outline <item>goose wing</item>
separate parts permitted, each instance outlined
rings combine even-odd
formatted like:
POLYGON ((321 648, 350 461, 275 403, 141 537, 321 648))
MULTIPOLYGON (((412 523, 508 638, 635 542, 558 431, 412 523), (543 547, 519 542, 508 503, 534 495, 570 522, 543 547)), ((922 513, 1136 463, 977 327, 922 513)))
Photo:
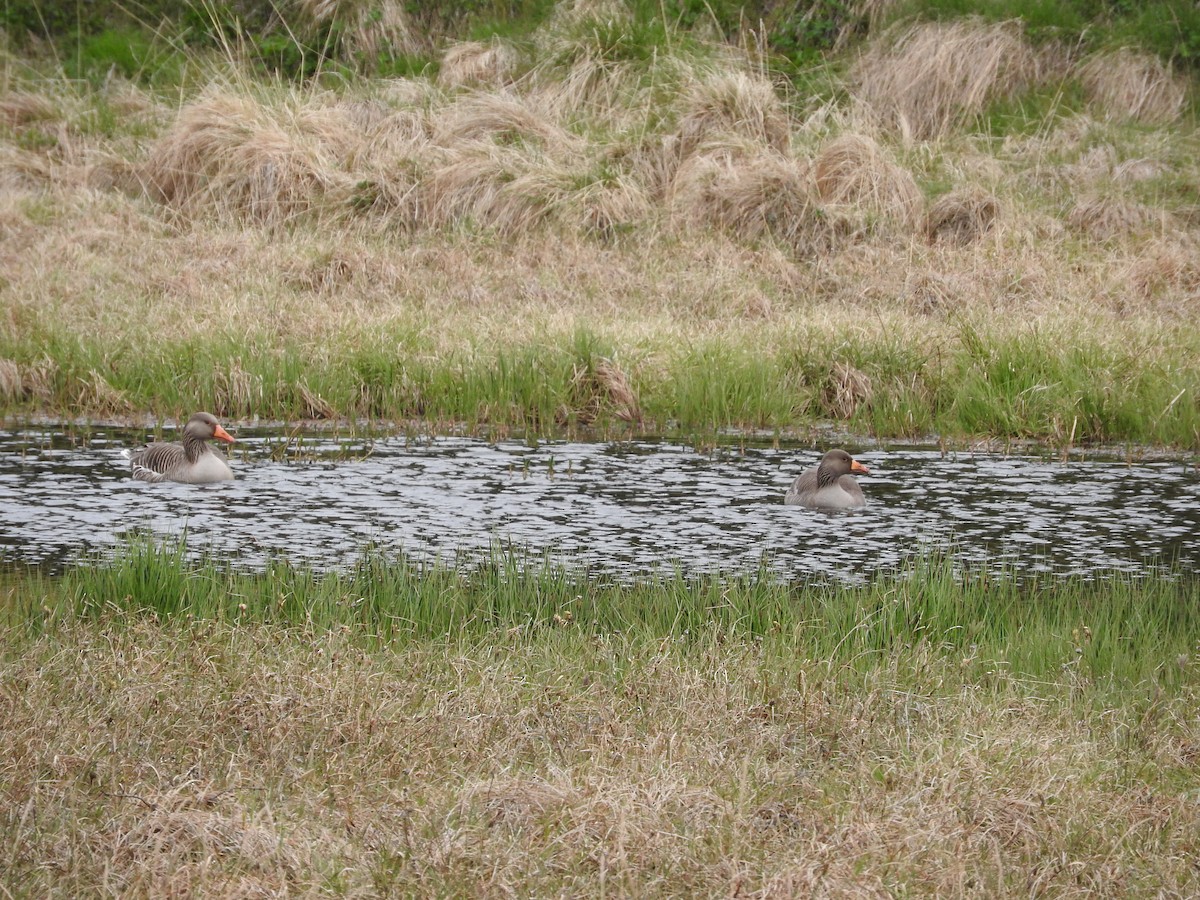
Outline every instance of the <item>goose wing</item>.
POLYGON ((130 458, 133 479, 154 483, 158 483, 168 480, 186 464, 186 457, 183 447, 177 443, 155 442, 132 454, 130 458))
POLYGON ((784 501, 786 505, 810 505, 818 489, 818 467, 814 466, 806 470, 794 480, 787 492, 784 501))

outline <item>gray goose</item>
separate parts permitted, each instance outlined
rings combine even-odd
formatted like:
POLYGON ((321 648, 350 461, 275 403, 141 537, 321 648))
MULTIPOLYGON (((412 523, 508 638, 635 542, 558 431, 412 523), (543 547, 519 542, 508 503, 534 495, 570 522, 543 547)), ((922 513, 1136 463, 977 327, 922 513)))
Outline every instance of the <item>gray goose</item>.
POLYGON ((133 479, 154 483, 170 481, 194 484, 219 482, 233 479, 233 473, 224 455, 210 447, 208 440, 214 439, 233 444, 234 438, 228 434, 211 414, 199 411, 189 419, 183 430, 182 443, 152 442, 145 447, 129 454, 133 479))
POLYGON ((851 473, 869 474, 869 469, 855 460, 845 450, 835 449, 827 452, 818 465, 809 468, 796 478, 785 495, 784 504, 822 509, 853 509, 865 507, 867 501, 861 488, 851 473))

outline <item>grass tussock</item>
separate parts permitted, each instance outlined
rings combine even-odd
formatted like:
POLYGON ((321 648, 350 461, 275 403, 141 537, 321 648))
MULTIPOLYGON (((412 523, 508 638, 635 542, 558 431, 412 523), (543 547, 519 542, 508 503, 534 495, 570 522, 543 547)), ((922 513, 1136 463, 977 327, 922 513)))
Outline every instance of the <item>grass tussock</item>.
POLYGON ((973 187, 952 192, 939 198, 931 204, 926 214, 924 232, 929 243, 960 247, 974 243, 990 231, 1000 213, 1000 202, 992 195, 978 188, 973 187))
POLYGON ((1190 306, 1190 302, 1200 295, 1200 265, 1197 254, 1197 247, 1190 243, 1167 240, 1161 240, 1148 246, 1131 265, 1129 281, 1137 297, 1142 300, 1154 300, 1173 296, 1183 298, 1182 302, 1190 306))
POLYGON ((684 160, 699 147, 711 140, 734 136, 762 145, 784 155, 789 154, 791 126, 781 99, 770 81, 742 72, 714 74, 694 84, 684 104, 684 111, 677 129, 679 154, 684 160))
POLYGON ((332 46, 323 48, 335 58, 351 63, 360 59, 375 60, 382 56, 416 56, 424 50, 426 43, 413 26, 403 3, 393 0, 296 0, 295 6, 300 14, 296 21, 301 30, 301 35, 313 44, 322 33, 336 35, 332 46))
POLYGON ((1148 229, 1159 234, 1173 230, 1168 217, 1163 211, 1151 209, 1131 198, 1104 196, 1080 198, 1068 212, 1067 219, 1069 226, 1095 240, 1106 241, 1128 237, 1148 229))
POLYGON ((25 395, 25 388, 23 374, 21 368, 15 361, 7 359, 0 359, 0 397, 6 402, 12 402, 19 399, 23 399, 25 395))
POLYGON ((864 209, 907 228, 914 228, 919 222, 924 203, 923 195, 910 172, 893 162, 873 139, 861 134, 846 133, 825 145, 814 160, 813 175, 817 193, 823 202, 849 205, 864 209))
POLYGON ((827 217, 818 208, 806 165, 789 157, 755 148, 738 148, 731 154, 727 144, 690 156, 679 169, 674 182, 671 209, 679 228, 691 230, 719 227, 743 240, 753 241, 769 236, 776 237, 800 253, 807 253, 829 241, 831 234, 827 217))
POLYGON ((1162 125, 1175 121, 1181 114, 1187 101, 1188 86, 1186 80, 1175 73, 1157 57, 1124 48, 1096 54, 1079 66, 1079 77, 1093 110, 1102 117, 1122 117, 1152 125, 1162 125))
POLYGON ((510 44, 494 36, 490 41, 466 41, 453 43, 443 52, 438 74, 438 85, 448 88, 488 86, 494 88, 504 87, 514 82, 521 59, 518 51, 510 44))
POLYGON ((837 419, 850 420, 862 405, 872 399, 872 381, 868 375, 845 361, 838 361, 833 366, 825 393, 825 406, 837 419))
POLYGON ((580 151, 582 142, 558 123, 552 113, 541 107, 537 97, 488 92, 471 92, 455 100, 439 116, 433 130, 433 139, 449 150, 465 142, 490 141, 502 147, 522 147, 537 148, 553 159, 563 159, 580 151))
POLYGON ((147 187, 157 199, 188 216, 211 214, 236 221, 247 220, 264 224, 283 224, 319 208, 325 196, 340 184, 329 156, 340 143, 348 124, 339 114, 311 110, 302 115, 287 115, 287 110, 275 110, 249 96, 214 91, 184 108, 170 130, 153 148, 142 171, 147 187))
POLYGON ((0 120, 7 128, 19 128, 40 122, 56 120, 60 115, 57 105, 52 98, 40 93, 17 90, 7 92, 0 99, 0 120))
POLYGON ((588 360, 588 364, 580 364, 576 366, 572 376, 573 400, 571 406, 563 409, 559 417, 564 422, 573 419, 584 426, 611 417, 627 422, 642 424, 645 418, 635 390, 624 370, 614 360, 601 356, 588 360))
POLYGON ((1037 78, 1037 58, 1017 27, 1011 23, 989 24, 969 20, 956 22, 920 24, 892 31, 871 41, 854 66, 850 76, 857 98, 867 105, 878 119, 907 138, 926 140, 942 138, 980 114, 994 100, 1009 97, 1037 78))
POLYGON ((489 143, 480 143, 446 155, 445 162, 431 172, 427 188, 425 209, 429 220, 441 227, 461 223, 494 230, 501 236, 511 236, 530 232, 550 222, 571 194, 573 183, 570 169, 555 166, 539 154, 519 149, 497 148, 489 143))

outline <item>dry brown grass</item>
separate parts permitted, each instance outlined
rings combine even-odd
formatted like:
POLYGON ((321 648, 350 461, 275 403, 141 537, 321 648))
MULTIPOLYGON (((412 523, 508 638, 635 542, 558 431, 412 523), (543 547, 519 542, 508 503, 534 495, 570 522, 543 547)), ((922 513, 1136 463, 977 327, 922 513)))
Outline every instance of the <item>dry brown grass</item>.
POLYGON ((464 95, 440 111, 432 131, 433 140, 444 147, 451 149, 465 143, 489 140, 503 146, 526 145, 538 148, 554 159, 560 159, 581 151, 584 142, 557 123, 552 114, 538 104, 537 98, 520 95, 479 91, 464 95))
POLYGON ((574 215, 574 224, 584 234, 613 240, 621 232, 642 228, 655 220, 656 212, 652 199, 640 182, 629 176, 618 176, 602 180, 596 180, 584 185, 574 192, 570 209, 574 215))
POLYGON ((873 139, 861 134, 849 133, 842 135, 825 145, 815 159, 813 173, 817 192, 823 202, 853 205, 894 221, 907 228, 915 227, 920 220, 923 204, 923 196, 911 173, 894 162, 873 139))
POLYGON ((825 387, 824 406, 837 418, 849 420, 863 403, 869 403, 873 394, 872 380, 869 376, 848 362, 839 361, 834 364, 825 387))
POLYGON ((614 361, 605 357, 598 357, 589 365, 576 365, 572 380, 573 395, 571 408, 560 410, 560 417, 564 420, 573 416, 580 424, 589 424, 606 412, 626 422, 642 422, 644 418, 638 398, 625 371, 614 361))
POLYGON ((865 896, 1192 896, 1200 886, 1194 861, 1200 813, 1194 801, 1200 734, 1193 695, 1104 709, 1072 698, 1070 683, 1026 685, 1000 671, 962 676, 977 663, 910 654, 851 675, 738 641, 685 651, 603 637, 590 641, 537 639, 498 634, 492 646, 416 645, 366 652, 343 635, 204 624, 166 626, 137 619, 65 626, 33 643, 5 641, 0 694, 0 830, 5 836, 5 887, 16 895, 377 896, 379 892, 428 896, 865 896))
POLYGON ((971 299, 969 291, 970 284, 963 279, 948 277, 932 271, 911 272, 906 278, 902 295, 906 307, 914 313, 927 316, 950 314, 962 309, 969 308, 971 299))
POLYGON ((0 96, 0 123, 13 129, 38 122, 56 120, 60 114, 57 104, 49 97, 43 94, 26 91, 12 91, 0 96))
POLYGON ((1000 202, 992 195, 978 188, 970 187, 950 192, 937 199, 928 210, 925 223, 925 236, 930 243, 940 243, 952 246, 965 246, 978 240, 991 229, 1000 213, 1000 202))
MULTIPOLYGON (((230 410, 246 410, 266 387, 240 381, 251 364, 240 346, 340 348, 395 332, 411 338, 429 365, 480 348, 554 340, 587 328, 650 373, 678 348, 713 340, 781 354, 803 334, 865 342, 899 339, 923 348, 957 340, 955 322, 965 318, 1004 334, 1025 325, 1082 327, 1101 344, 1179 324, 1195 303, 1184 255, 1197 237, 1197 221, 1170 187, 1200 180, 1191 126, 1151 132, 1083 116, 1048 120, 1038 134, 996 144, 968 136, 907 149, 900 167, 894 146, 854 109, 827 107, 800 123, 775 90, 740 61, 663 60, 653 76, 680 90, 648 92, 607 69, 585 103, 571 105, 571 66, 548 67, 503 87, 444 90, 427 78, 393 79, 341 92, 270 88, 225 78, 177 109, 116 84, 105 89, 103 103, 126 103, 137 129, 115 135, 87 127, 98 99, 66 90, 12 92, 7 114, 16 124, 0 143, 0 348, 10 359, 41 359, 50 335, 120 347, 231 340, 230 370, 212 383, 230 410), (956 185, 914 228, 870 226, 911 207, 913 175, 926 185, 956 185), (1115 233, 1130 214, 1138 220, 1119 240, 1078 241, 1078 232, 1115 233), (1118 207, 1088 211, 1078 198, 1116 196, 1118 207), (953 252, 962 243, 982 245, 982 253, 953 252), (136 174, 148 192, 127 191, 136 174), (1143 206, 1125 206, 1125 190, 1143 206)), ((121 407, 104 387, 105 366, 88 361, 99 374, 80 401, 121 407)))
POLYGON ((82 390, 76 401, 80 407, 95 410, 100 416, 109 416, 133 413, 133 407, 123 392, 113 387, 99 370, 92 369, 84 381, 82 390))
POLYGON ((15 147, 3 146, 0 150, 0 187, 9 190, 34 191, 50 183, 55 173, 54 166, 41 155, 15 147))
POLYGON ((419 54, 428 43, 411 25, 403 3, 398 0, 295 0, 301 14, 299 22, 311 30, 312 35, 305 35, 311 41, 320 27, 336 23, 340 25, 341 42, 334 49, 345 62, 354 62, 359 56, 375 61, 381 54, 400 56, 419 54))
POLYGON ((249 96, 216 90, 184 108, 170 130, 154 145, 141 173, 149 191, 159 200, 188 215, 206 215, 271 224, 286 223, 320 208, 327 192, 346 187, 334 160, 347 152, 349 122, 342 111, 329 107, 307 108, 297 112, 260 103, 249 96))
POLYGON ((516 148, 500 148, 489 142, 480 142, 474 145, 462 145, 446 155, 444 163, 433 169, 423 189, 426 200, 426 224, 443 227, 461 223, 494 230, 504 236, 529 233, 547 223, 566 200, 572 189, 572 173, 551 163, 539 154, 516 148))
POLYGON ((753 146, 722 145, 702 149, 684 161, 675 177, 671 200, 671 209, 678 227, 686 231, 701 230, 717 227, 750 242, 771 235, 802 252, 825 245, 831 237, 826 218, 819 212, 806 165, 786 156, 753 146))
POLYGON ((907 138, 926 140, 941 138, 971 121, 990 101, 1011 95, 1038 77, 1037 59, 1015 24, 990 25, 968 20, 950 23, 922 24, 882 36, 871 42, 852 68, 851 79, 857 98, 869 106, 878 119, 907 138))
POLYGON ((1157 301, 1166 300, 1180 306, 1187 316, 1193 315, 1197 302, 1200 298, 1200 249, 1194 241, 1160 240, 1148 245, 1131 264, 1128 275, 1129 283, 1138 299, 1144 301, 1157 301))
POLYGON ((1067 214, 1067 222, 1071 227, 1095 240, 1106 241, 1133 236, 1148 230, 1160 233, 1171 230, 1170 218, 1163 210, 1154 210, 1128 197, 1098 196, 1079 198, 1067 214))
POLYGON ((8 402, 24 399, 25 395, 24 383, 20 366, 15 361, 0 357, 0 400, 8 402))
POLYGON ((1097 54, 1079 66, 1079 76, 1094 112, 1103 117, 1124 117, 1148 124, 1165 124, 1176 120, 1183 111, 1187 99, 1188 85, 1186 79, 1175 73, 1155 56, 1124 48, 1097 54))
POLYGON ((234 359, 226 362, 213 372, 214 414, 225 418, 242 417, 251 418, 261 409, 264 396, 264 386, 262 377, 246 371, 240 359, 234 359))
POLYGON ((790 148, 790 123, 782 102, 773 85, 765 79, 742 72, 723 73, 708 77, 694 84, 684 102, 684 110, 677 129, 679 158, 685 159, 700 146, 710 141, 733 136, 770 148, 782 155, 787 155, 790 148))
POLYGON ((13 360, 0 357, 0 399, 16 402, 24 401, 47 402, 51 397, 53 379, 58 367, 53 361, 47 358, 33 364, 22 365, 13 360))
POLYGON ((438 84, 444 87, 487 86, 495 88, 509 85, 514 81, 520 58, 519 54, 513 46, 497 37, 485 42, 475 41, 454 43, 447 48, 443 55, 438 75, 438 84))

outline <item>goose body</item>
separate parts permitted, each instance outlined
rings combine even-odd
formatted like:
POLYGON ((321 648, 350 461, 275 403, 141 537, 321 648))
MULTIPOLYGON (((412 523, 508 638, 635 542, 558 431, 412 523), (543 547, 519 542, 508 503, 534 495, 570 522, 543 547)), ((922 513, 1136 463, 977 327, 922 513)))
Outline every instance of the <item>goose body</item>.
POLYGON ((855 509, 865 507, 867 500, 861 488, 851 473, 869 474, 869 469, 856 461, 845 450, 835 449, 826 453, 819 464, 808 469, 795 479, 785 495, 784 504, 821 509, 855 509))
POLYGON ((232 444, 235 439, 224 430, 213 416, 207 413, 195 413, 183 428, 182 443, 153 442, 129 455, 132 477, 137 480, 155 483, 167 481, 194 484, 210 483, 233 480, 233 473, 224 454, 213 450, 207 442, 213 438, 232 444))

